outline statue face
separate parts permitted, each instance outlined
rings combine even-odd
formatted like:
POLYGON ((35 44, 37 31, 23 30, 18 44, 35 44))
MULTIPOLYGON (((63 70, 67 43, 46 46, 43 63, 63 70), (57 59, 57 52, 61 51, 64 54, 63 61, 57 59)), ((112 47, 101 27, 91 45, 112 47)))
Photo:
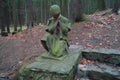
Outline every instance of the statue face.
POLYGON ((55 20, 58 19, 58 18, 60 14, 56 14, 54 15, 53 16, 53 17, 55 20))

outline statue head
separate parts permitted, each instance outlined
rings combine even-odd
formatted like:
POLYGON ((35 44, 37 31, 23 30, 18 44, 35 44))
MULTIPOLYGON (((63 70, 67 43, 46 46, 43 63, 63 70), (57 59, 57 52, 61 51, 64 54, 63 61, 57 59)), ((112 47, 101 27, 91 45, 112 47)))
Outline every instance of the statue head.
POLYGON ((58 18, 59 15, 61 11, 60 12, 60 7, 57 5, 53 5, 50 7, 50 11, 51 15, 55 18, 58 18))

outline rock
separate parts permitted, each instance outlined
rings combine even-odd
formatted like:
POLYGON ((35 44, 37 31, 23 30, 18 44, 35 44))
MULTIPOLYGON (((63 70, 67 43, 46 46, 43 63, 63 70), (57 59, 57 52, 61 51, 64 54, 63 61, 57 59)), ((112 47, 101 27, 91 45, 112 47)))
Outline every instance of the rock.
POLYGON ((12 31, 12 35, 16 34, 17 32, 18 31, 14 31, 13 33, 12 31))
POLYGON ((120 66, 120 55, 116 56, 113 55, 113 56, 107 59, 106 62, 119 66, 120 66))
POLYGON ((0 80, 10 80, 9 75, 7 74, 0 74, 0 80))
POLYGON ((103 48, 95 49, 85 48, 87 49, 83 49, 82 52, 83 57, 85 57, 85 58, 93 60, 98 61, 105 63, 105 62, 113 65, 118 65, 119 67, 120 63, 120 51, 119 50, 111 49, 105 49, 103 48))
POLYGON ((120 79, 116 78, 115 77, 111 75, 106 73, 101 73, 92 71, 90 72, 89 72, 87 76, 88 76, 90 80, 120 80, 120 79))
POLYGON ((17 75, 19 75, 17 80, 22 80, 20 79, 25 80, 73 80, 75 76, 75 74, 77 71, 77 63, 78 65, 80 58, 81 60, 81 54, 80 50, 76 52, 76 50, 75 52, 73 48, 71 53, 70 51, 70 53, 67 56, 67 57, 62 60, 47 59, 42 57, 42 56, 36 58, 36 62, 34 62, 26 66, 27 67, 23 66, 19 71, 19 74, 17 75))
POLYGON ((1 34, 3 36, 8 36, 8 32, 4 31, 2 31, 1 34))
POLYGON ((114 80, 120 80, 119 75, 120 77, 120 73, 117 68, 106 64, 96 62, 93 64, 84 64, 86 65, 80 64, 78 66, 78 76, 81 77, 86 77, 84 76, 89 77, 90 77, 90 78, 92 80, 103 80, 101 79, 103 75, 104 78, 105 77, 109 77, 104 80, 110 80, 108 79, 112 80, 109 78, 112 78, 114 80), (94 77, 98 77, 96 78, 94 78, 94 77), (92 77, 93 77, 92 79, 91 76, 92 77))

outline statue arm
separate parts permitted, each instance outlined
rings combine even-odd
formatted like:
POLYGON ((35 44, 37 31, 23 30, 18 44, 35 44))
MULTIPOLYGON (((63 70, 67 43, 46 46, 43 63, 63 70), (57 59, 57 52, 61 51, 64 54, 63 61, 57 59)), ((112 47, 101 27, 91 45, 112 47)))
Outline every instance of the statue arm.
POLYGON ((60 20, 60 26, 62 30, 62 32, 66 33, 70 31, 71 29, 71 23, 67 20, 62 22, 60 20))
POLYGON ((51 20, 48 20, 45 30, 46 30, 46 32, 53 34, 54 30, 54 28, 52 24, 51 25, 51 20))

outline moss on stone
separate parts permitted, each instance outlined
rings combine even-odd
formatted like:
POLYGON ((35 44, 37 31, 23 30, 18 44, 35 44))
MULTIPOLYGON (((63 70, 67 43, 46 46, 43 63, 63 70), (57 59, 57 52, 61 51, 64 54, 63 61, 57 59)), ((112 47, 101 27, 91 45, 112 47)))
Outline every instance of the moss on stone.
POLYGON ((16 80, 73 80, 77 69, 77 65, 79 62, 81 58, 82 60, 81 52, 77 52, 75 51, 74 53, 74 51, 68 55, 65 59, 61 61, 50 59, 43 58, 42 56, 41 56, 36 59, 38 60, 34 62, 30 64, 29 64, 26 66, 21 67, 21 69, 20 69, 16 80))

